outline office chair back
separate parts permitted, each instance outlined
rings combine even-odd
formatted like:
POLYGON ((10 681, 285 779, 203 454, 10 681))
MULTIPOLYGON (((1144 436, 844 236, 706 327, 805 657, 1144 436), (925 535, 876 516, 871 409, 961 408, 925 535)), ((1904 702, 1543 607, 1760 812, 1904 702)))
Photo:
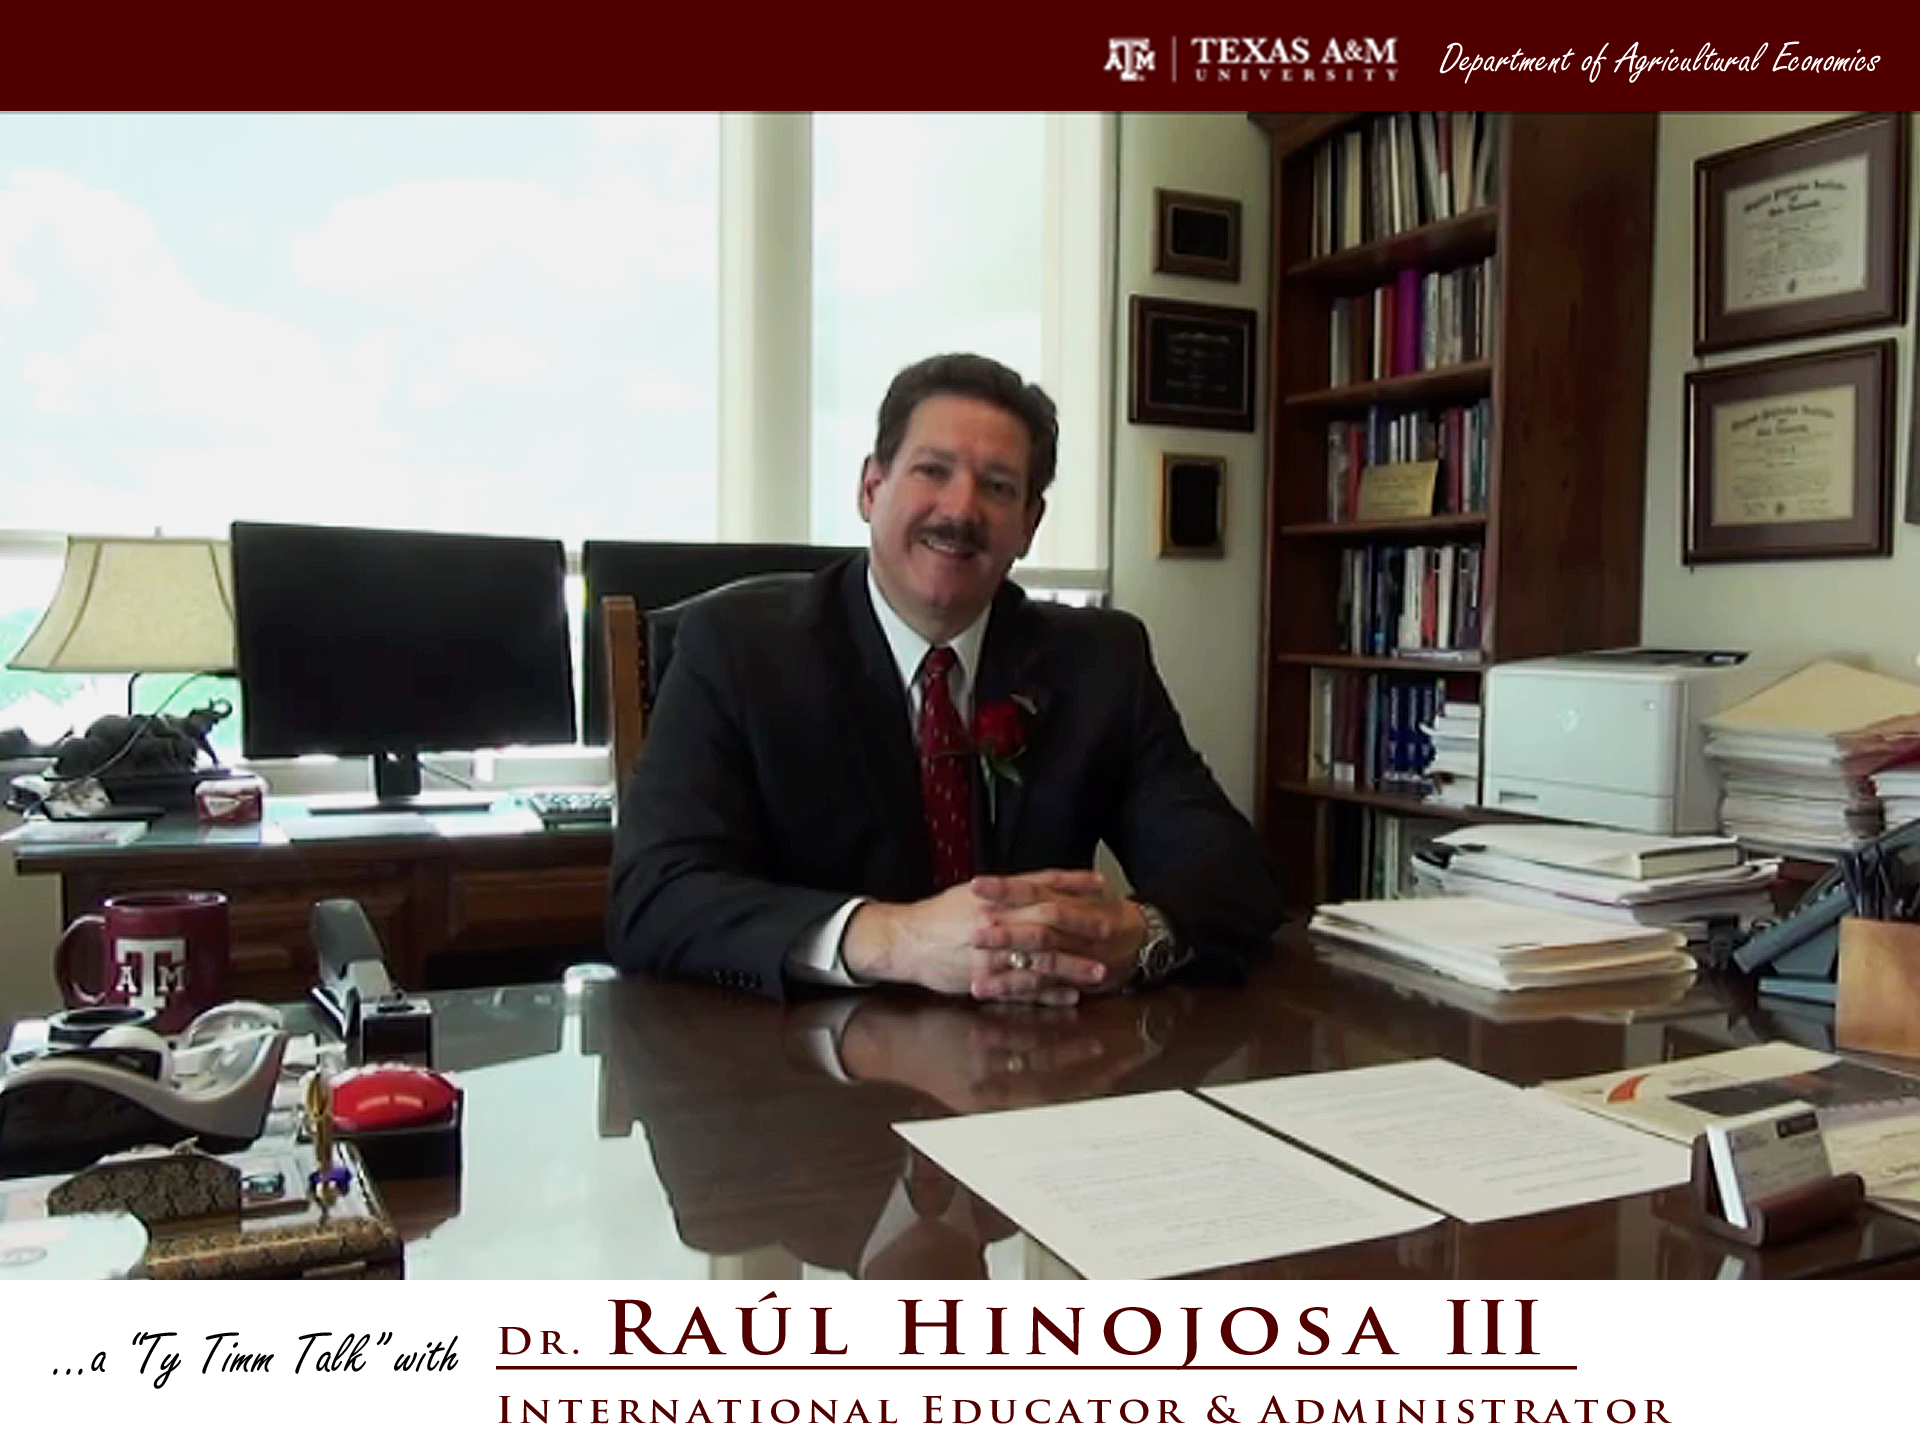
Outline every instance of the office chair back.
MULTIPOLYGON (((815 572, 840 559, 863 552, 859 548, 759 542, 667 542, 588 539, 581 548, 581 570, 588 603, 583 625, 584 653, 590 657, 602 653, 605 638, 601 626, 604 596, 632 596, 641 615, 747 576, 781 573, 815 572)), ((612 740, 607 724, 609 708, 601 667, 595 665, 584 675, 582 727, 585 744, 605 744, 612 740)))
POLYGON ((615 785, 623 785, 638 757, 651 710, 672 660, 678 628, 685 615, 694 607, 715 596, 759 590, 791 590, 811 578, 807 573, 779 573, 746 576, 674 603, 642 613, 632 596, 605 596, 600 603, 603 642, 602 670, 607 690, 607 727, 613 755, 615 785))

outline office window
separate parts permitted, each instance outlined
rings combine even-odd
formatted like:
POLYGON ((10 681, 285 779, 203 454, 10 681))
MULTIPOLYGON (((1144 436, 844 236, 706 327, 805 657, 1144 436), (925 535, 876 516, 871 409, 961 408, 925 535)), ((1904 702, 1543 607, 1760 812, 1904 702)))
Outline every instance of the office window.
POLYGON ((877 409, 889 379, 905 364, 939 351, 969 350, 994 356, 1045 386, 1061 408, 1061 465, 1029 566, 1083 587, 1103 587, 1106 562, 1105 386, 1107 297, 1104 284, 1112 235, 1111 130, 1106 117, 1023 114, 816 115, 813 120, 813 212, 811 537, 816 543, 861 544, 867 536, 854 504, 860 466, 872 443, 877 409))
MULTIPOLYGON (((53 591, 65 532, 221 534, 234 518, 586 537, 704 540, 719 535, 720 295, 722 276, 720 119, 713 115, 0 115, 0 662, 13 653, 53 591)), ((938 349, 980 349, 1041 380, 1062 404, 1062 467, 1027 575, 1030 584, 1096 598, 1105 587, 1107 320, 1112 227, 1111 116, 1014 115, 813 116, 812 424, 809 537, 820 543, 865 543, 854 491, 884 384, 903 363, 938 349)), ((125 681, 0 672, 0 729, 29 717, 36 738, 125 704, 125 681)), ((141 709, 167 693, 159 677, 141 683, 141 709)))
POLYGON ((1044 115, 820 114, 813 119, 812 514, 815 543, 863 544, 867 533, 854 505, 860 464, 872 444, 877 407, 889 380, 904 364, 938 351, 967 350, 992 355, 1032 378, 1041 371, 1044 115))
POLYGON ((696 540, 715 533, 718 129, 714 115, 180 115, 7 115, 0 125, 0 530, 220 533, 234 517, 586 536, 614 532, 696 540))

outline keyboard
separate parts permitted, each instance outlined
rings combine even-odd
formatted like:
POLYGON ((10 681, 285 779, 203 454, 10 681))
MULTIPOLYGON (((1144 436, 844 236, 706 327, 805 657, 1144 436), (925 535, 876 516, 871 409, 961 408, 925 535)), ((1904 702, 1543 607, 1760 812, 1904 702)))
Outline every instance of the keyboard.
POLYGON ((546 827, 608 825, 613 819, 614 800, 612 792, 604 790, 552 790, 527 792, 521 797, 546 827))

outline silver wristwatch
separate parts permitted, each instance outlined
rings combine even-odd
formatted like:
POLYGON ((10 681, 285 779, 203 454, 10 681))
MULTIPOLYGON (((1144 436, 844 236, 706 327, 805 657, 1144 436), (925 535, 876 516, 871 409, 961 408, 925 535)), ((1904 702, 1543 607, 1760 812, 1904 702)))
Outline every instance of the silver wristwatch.
POLYGON ((1163 913, 1155 905, 1136 901, 1146 928, 1147 936, 1138 953, 1133 980, 1137 984, 1150 985, 1163 979, 1185 962, 1187 956, 1178 943, 1163 913))

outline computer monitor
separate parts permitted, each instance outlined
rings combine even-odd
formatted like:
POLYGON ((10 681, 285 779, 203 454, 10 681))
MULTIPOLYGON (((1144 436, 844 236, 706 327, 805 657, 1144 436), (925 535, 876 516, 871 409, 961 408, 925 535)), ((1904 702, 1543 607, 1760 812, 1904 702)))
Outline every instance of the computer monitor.
POLYGON ((582 546, 582 568, 585 592, 583 672, 584 692, 583 743, 609 744, 604 676, 601 661, 602 635, 600 599, 609 595, 630 595, 642 613, 695 596, 725 583, 755 575, 815 571, 858 551, 851 548, 773 543, 702 543, 589 540, 582 546))
POLYGON ((519 744, 569 743, 576 735, 564 548, 559 540, 237 521, 231 527, 237 665, 242 699, 244 751, 253 758, 324 754, 372 757, 378 809, 457 805, 459 796, 421 797, 419 754, 519 744))

